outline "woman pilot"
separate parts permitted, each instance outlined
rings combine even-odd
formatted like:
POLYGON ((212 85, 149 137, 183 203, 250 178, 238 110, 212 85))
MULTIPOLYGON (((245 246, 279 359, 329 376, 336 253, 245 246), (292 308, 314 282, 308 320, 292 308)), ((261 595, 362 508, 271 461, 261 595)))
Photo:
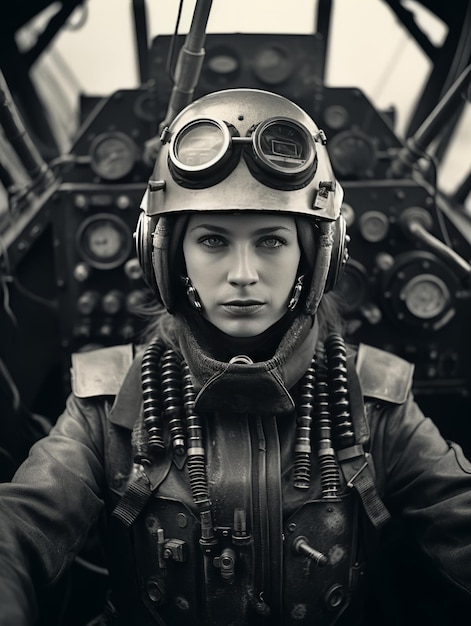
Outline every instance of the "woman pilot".
POLYGON ((136 236, 138 256, 145 275, 162 307, 151 324, 150 341, 134 356, 129 345, 74 355, 73 392, 51 435, 36 444, 11 484, 1 485, 0 588, 0 625, 33 624, 37 608, 36 591, 58 580, 68 568, 98 518, 103 519, 112 593, 102 623, 124 626, 181 625, 363 624, 363 601, 373 536, 395 516, 403 520, 424 554, 445 579, 468 596, 471 590, 471 468, 458 446, 444 441, 431 421, 425 418, 411 397, 412 366, 401 359, 368 346, 346 349, 330 294, 347 259, 345 226, 340 211, 343 193, 332 172, 325 146, 326 136, 303 110, 283 97, 257 90, 234 89, 211 94, 187 106, 162 134, 160 152, 144 198, 136 236))

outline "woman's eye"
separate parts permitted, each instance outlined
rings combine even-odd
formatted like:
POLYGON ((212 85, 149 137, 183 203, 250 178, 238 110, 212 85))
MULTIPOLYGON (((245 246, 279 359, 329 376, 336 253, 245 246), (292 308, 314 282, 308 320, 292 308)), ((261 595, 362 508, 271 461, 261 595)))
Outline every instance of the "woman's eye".
POLYGON ((220 238, 216 236, 206 236, 202 238, 201 237, 200 241, 202 244, 210 248, 215 248, 220 247, 224 245, 224 243, 221 238, 220 238))
POLYGON ((261 241, 261 245, 268 248, 276 248, 282 246, 285 242, 279 238, 271 237, 265 239, 261 241))

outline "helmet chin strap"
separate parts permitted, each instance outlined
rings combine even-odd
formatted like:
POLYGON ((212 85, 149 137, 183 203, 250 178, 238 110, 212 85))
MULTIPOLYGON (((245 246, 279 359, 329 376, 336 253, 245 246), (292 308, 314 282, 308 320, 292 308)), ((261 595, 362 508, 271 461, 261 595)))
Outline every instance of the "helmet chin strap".
POLYGON ((310 315, 315 315, 325 290, 332 255, 332 251, 334 240, 334 222, 326 221, 317 223, 320 233, 317 239, 317 248, 312 281, 305 305, 306 313, 310 315))
POLYGON ((180 274, 174 274, 175 270, 171 271, 177 264, 179 251, 188 219, 188 214, 182 214, 177 216, 161 216, 158 220, 155 230, 152 237, 152 270, 155 275, 155 281, 158 286, 160 299, 168 311, 172 314, 176 304, 175 283, 180 274))

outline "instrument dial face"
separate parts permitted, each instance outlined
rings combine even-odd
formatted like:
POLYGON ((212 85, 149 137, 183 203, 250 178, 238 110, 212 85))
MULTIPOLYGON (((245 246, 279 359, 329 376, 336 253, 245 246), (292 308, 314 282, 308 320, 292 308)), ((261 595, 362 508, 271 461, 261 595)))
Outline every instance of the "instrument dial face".
POLYGON ((426 251, 415 251, 398 255, 390 266, 385 265, 382 276, 381 297, 384 308, 392 320, 411 329, 415 328, 424 331, 435 331, 449 323, 455 313, 455 302, 459 284, 455 276, 442 261, 430 252, 426 251))
POLYGON ((441 315, 447 307, 450 300, 450 293, 444 281, 435 275, 427 274, 422 274, 413 278, 405 285, 400 294, 400 297, 404 302, 409 312, 417 318, 425 320, 435 318, 441 315))
POLYGON ((280 84, 289 79, 295 70, 293 61, 289 51, 279 46, 273 45, 261 48, 255 55, 252 62, 252 68, 258 79, 267 84, 272 85, 280 84))
POLYGON ((104 133, 95 138, 90 147, 91 167, 95 174, 106 180, 117 180, 126 176, 132 171, 137 159, 137 147, 133 140, 126 134, 119 132, 104 133))
POLYGON ((361 131, 347 130, 339 133, 332 138, 329 144, 329 152, 334 169, 339 175, 357 178, 362 177, 373 171, 377 161, 376 147, 372 139, 361 131))
POLYGON ((79 229, 77 243, 79 251, 85 260, 93 267, 100 269, 111 269, 120 265, 126 261, 131 250, 132 244, 132 236, 126 224, 118 217, 111 214, 97 214, 84 221, 79 229))

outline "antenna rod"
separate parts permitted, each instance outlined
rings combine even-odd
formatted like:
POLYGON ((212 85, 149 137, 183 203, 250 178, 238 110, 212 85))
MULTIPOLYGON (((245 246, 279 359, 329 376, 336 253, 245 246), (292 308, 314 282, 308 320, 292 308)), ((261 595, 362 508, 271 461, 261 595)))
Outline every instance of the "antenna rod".
POLYGON ((165 118, 161 124, 161 130, 170 124, 178 113, 192 100, 195 88, 198 82, 205 54, 204 46, 206 35, 206 28, 213 0, 197 0, 190 29, 184 44, 179 53, 175 71, 175 80, 165 118))

